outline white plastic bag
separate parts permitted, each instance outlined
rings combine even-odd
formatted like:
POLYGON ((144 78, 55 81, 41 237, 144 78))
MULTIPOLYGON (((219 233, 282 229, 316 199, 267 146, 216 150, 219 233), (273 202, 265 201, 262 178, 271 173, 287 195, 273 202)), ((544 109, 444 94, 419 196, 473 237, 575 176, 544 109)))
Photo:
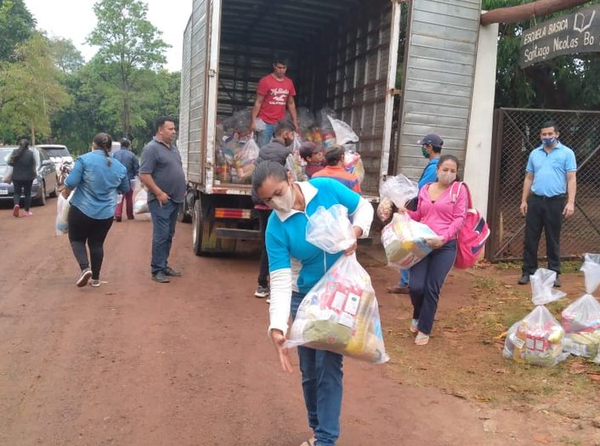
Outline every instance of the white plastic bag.
POLYGON ((354 255, 341 257, 303 299, 285 344, 287 348, 302 345, 317 349, 326 350, 374 363, 385 363, 390 359, 385 351, 377 300, 368 274, 361 266, 354 255))
POLYGON ((425 224, 413 220, 405 213, 403 214, 394 214, 392 221, 381 230, 381 241, 384 247, 389 266, 399 267, 401 269, 409 269, 428 255, 432 250, 426 242, 440 237, 425 224))
POLYGON ((564 350, 575 355, 591 358, 595 363, 600 363, 600 304, 592 295, 596 290, 600 283, 600 255, 596 254, 586 254, 584 263, 581 269, 585 275, 586 294, 578 299, 562 311, 562 325, 566 333, 564 350))
POLYGON ((68 216, 70 209, 70 200, 73 194, 72 191, 68 198, 64 198, 63 194, 59 194, 57 200, 57 214, 55 224, 56 235, 60 236, 61 235, 68 233, 68 216))
POLYGON ((344 156, 344 166, 347 172, 355 175, 358 179, 359 183, 362 183, 365 173, 363 162, 361 156, 357 152, 353 151, 346 150, 344 156))
POLYGON ((344 251, 352 246, 357 240, 350 221, 348 217, 347 209, 342 205, 336 204, 327 209, 321 206, 311 216, 308 220, 306 231, 306 240, 310 243, 331 254, 333 254, 344 251))
POLYGON ((349 124, 346 123, 329 115, 327 117, 335 134, 336 144, 340 145, 344 145, 350 143, 355 143, 359 141, 358 137, 349 124))
POLYGON ((6 166, 5 171, 2 178, 2 182, 9 184, 12 182, 13 170, 13 166, 6 166))
POLYGON ((538 269, 535 274, 531 276, 531 283, 533 296, 532 301, 537 307, 509 329, 505 342, 503 353, 503 357, 513 360, 541 366, 553 366, 567 358, 569 353, 563 352, 565 333, 563 328, 544 305, 563 297, 567 294, 553 290, 553 284, 556 277, 556 272, 545 269, 538 269))
POLYGON ((253 138, 249 138, 240 151, 235 156, 234 161, 234 165, 237 171, 237 178, 239 182, 245 182, 251 178, 255 168, 255 164, 260 152, 259 146, 253 138))
POLYGON ((398 175, 393 177, 388 177, 386 181, 382 184, 380 192, 380 197, 389 197, 397 207, 401 209, 406 207, 407 202, 417 196, 419 191, 418 184, 403 175, 398 175))
MULTIPOLYGON (((302 345, 317 349, 327 350, 373 363, 385 363, 389 358, 385 351, 377 300, 368 274, 357 261, 356 254, 349 256, 342 256, 326 273, 304 298, 299 307, 296 317, 288 335, 287 348, 302 345)), ((333 253, 345 250, 355 242, 355 236, 348 218, 346 208, 340 205, 334 205, 328 211, 321 207, 309 218, 307 229, 307 240, 325 251, 333 253)))
POLYGON ((149 213, 149 209, 147 201, 147 190, 142 188, 137 194, 133 206, 134 214, 140 214, 149 213))

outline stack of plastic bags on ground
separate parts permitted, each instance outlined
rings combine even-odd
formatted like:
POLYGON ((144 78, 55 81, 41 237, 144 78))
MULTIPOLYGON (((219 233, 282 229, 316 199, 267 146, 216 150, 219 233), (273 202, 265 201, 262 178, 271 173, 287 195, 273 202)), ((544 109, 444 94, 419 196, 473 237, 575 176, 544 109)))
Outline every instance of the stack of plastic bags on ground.
MULTIPOLYGON (((389 265, 403 269, 409 269, 430 253, 432 249, 426 244, 429 241, 440 237, 425 224, 412 220, 406 213, 400 214, 395 213, 392 217, 392 221, 381 230, 381 241, 384 247, 389 265)), ((399 209, 405 208, 406 203, 417 195, 419 186, 403 175, 389 178, 382 186, 381 191, 382 201, 378 207, 377 214, 382 221, 387 221, 392 213, 394 204, 399 209)))
MULTIPOLYGON (((286 348, 303 345, 312 348, 330 351, 373 363, 386 363, 389 358, 385 351, 377 300, 368 274, 357 261, 356 254, 349 256, 343 256, 328 270, 324 276, 307 294, 300 305, 286 343, 286 348)), ((345 208, 338 204, 327 210, 321 206, 310 218, 307 228, 307 241, 330 253, 335 253, 346 250, 356 242, 355 237, 345 208)))
POLYGON ((532 301, 537 307, 521 320, 515 323, 509 330, 505 342, 503 353, 504 357, 519 362, 543 366, 553 366, 567 358, 569 353, 564 351, 565 330, 544 305, 555 301, 565 296, 566 293, 553 289, 553 285, 556 278, 556 272, 545 269, 539 269, 530 278, 533 296, 532 301))
POLYGON ((600 304, 592 295, 597 289, 600 284, 600 254, 586 254, 584 263, 581 269, 584 273, 585 277, 585 282, 586 294, 567 307, 562 313, 562 325, 566 333, 565 343, 564 347, 565 351, 575 355, 590 358, 594 362, 600 364, 600 304))

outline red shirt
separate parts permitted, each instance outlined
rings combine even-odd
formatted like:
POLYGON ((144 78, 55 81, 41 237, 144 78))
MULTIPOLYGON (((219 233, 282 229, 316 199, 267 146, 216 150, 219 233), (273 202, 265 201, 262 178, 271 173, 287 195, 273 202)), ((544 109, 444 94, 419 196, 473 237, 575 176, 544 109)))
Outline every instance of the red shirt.
POLYGON ((264 97, 258 117, 269 124, 275 124, 280 120, 285 118, 287 101, 289 96, 295 96, 296 92, 292 80, 285 76, 281 81, 277 79, 271 74, 263 77, 258 84, 257 93, 264 97))

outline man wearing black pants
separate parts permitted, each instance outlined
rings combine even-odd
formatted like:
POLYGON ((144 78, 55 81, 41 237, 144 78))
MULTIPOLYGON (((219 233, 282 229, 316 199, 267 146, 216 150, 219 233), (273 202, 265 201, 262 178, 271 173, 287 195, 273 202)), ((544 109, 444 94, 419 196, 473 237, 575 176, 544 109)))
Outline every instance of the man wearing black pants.
POLYGON ((542 230, 545 230, 548 269, 557 272, 557 277, 553 286, 560 287, 561 283, 558 276, 561 272, 560 249, 560 236, 562 224, 562 218, 569 218, 574 212, 576 189, 576 172, 577 168, 575 156, 573 151, 558 141, 559 132, 555 122, 549 121, 542 125, 540 136, 543 144, 531 152, 528 161, 520 211, 526 218, 522 275, 518 282, 522 285, 529 283, 530 277, 538 268, 537 253, 542 230))

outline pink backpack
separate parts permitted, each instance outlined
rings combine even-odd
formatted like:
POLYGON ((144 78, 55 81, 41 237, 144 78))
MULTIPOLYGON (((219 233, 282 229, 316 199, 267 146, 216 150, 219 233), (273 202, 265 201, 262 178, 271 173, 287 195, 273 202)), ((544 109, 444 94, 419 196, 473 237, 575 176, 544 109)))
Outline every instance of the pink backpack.
POLYGON ((466 188, 468 203, 467 214, 463 225, 458 233, 457 242, 457 253, 454 266, 460 269, 466 269, 474 265, 480 257, 486 242, 490 234, 490 231, 487 223, 479 211, 473 208, 471 195, 467 185, 462 182, 455 182, 452 186, 451 192, 452 202, 456 202, 462 187, 466 188))

